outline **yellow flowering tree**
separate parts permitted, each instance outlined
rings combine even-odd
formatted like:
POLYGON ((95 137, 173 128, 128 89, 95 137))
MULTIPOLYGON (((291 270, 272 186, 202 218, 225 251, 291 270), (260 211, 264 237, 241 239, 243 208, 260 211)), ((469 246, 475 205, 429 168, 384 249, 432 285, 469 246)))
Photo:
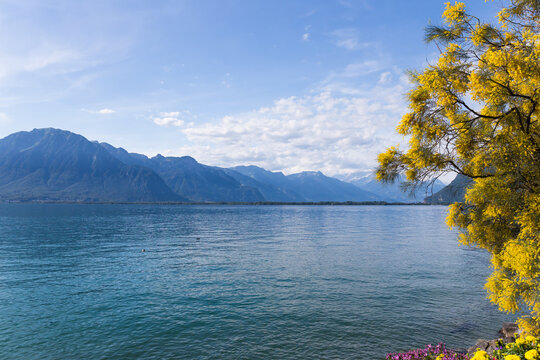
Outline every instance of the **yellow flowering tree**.
POLYGON ((394 147, 379 155, 379 166, 377 173, 379 180, 392 181, 405 172, 409 185, 413 186, 448 172, 456 172, 474 180, 463 201, 452 205, 447 219, 449 225, 461 228, 460 242, 486 249, 491 253, 493 271, 486 284, 490 299, 506 312, 520 312, 519 326, 530 333, 538 334, 540 329, 540 144, 540 0, 510 0, 499 13, 496 24, 484 23, 466 12, 464 3, 447 3, 443 14, 444 26, 429 26, 426 31, 426 39, 436 43, 441 52, 438 61, 419 72, 412 72, 410 77, 415 86, 408 94, 410 112, 403 117, 397 130, 410 139, 407 151, 394 147))

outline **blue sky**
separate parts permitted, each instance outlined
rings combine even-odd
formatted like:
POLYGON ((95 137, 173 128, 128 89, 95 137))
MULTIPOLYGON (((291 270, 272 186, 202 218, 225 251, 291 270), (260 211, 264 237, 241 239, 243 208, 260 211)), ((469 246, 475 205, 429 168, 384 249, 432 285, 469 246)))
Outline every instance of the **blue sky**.
MULTIPOLYGON (((404 73, 408 69, 420 69, 437 57, 437 49, 423 43, 423 28, 430 22, 440 24, 444 0, 298 0, 84 1, 44 1, 0 0, 0 138, 17 131, 46 127, 56 127, 79 133, 91 140, 97 140, 149 155, 191 155, 202 163, 221 166, 252 164, 289 173, 307 170, 320 170, 329 175, 344 176, 372 169, 378 152, 391 145, 406 142, 393 131, 407 109, 404 94, 410 86, 404 73)), ((492 20, 501 3, 474 0, 467 2, 468 11, 480 17, 492 20)))

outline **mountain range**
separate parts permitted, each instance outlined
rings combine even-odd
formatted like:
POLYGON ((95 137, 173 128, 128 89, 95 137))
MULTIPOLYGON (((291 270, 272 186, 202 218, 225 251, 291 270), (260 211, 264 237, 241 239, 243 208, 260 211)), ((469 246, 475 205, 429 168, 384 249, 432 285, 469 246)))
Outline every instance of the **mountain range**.
MULTIPOLYGON (((396 191, 396 186, 389 188, 365 179, 361 182, 350 183, 326 176, 320 172, 309 171, 288 175, 278 172, 272 172, 256 166, 239 166, 231 168, 222 168, 201 164, 191 157, 166 157, 159 155, 152 157, 129 152, 106 143, 88 140, 82 136, 65 130, 46 128, 12 134, 0 140, 0 201, 63 201, 86 202, 285 202, 334 202, 399 201, 414 202, 420 199, 406 198, 396 191)), ((437 185, 437 191, 442 187, 442 183, 437 185)))

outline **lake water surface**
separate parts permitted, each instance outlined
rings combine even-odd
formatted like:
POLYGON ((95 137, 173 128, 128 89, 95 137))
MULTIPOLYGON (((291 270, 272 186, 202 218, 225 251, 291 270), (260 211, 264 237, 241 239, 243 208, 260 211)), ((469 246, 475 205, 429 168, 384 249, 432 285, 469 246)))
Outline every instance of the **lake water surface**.
POLYGON ((445 226, 446 208, 441 206, 212 206, 0 204, 0 359, 383 359, 386 353, 443 341, 452 347, 468 347, 478 338, 493 338, 505 317, 489 304, 482 286, 489 271, 489 258, 485 252, 458 246, 455 232, 445 226))

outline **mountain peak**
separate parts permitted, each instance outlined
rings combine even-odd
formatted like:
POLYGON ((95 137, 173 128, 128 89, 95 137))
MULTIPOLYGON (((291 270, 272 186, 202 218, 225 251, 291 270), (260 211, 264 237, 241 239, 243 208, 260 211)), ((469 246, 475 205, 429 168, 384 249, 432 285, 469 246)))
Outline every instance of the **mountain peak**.
POLYGON ((293 174, 290 175, 293 176, 305 176, 314 177, 312 176, 319 177, 327 177, 320 171, 304 171, 299 173, 293 174))
POLYGON ((157 155, 150 159, 154 160, 172 162, 180 162, 188 164, 199 164, 196 159, 190 156, 175 157, 173 156, 164 156, 160 154, 157 154, 157 155))
POLYGON ((191 162, 198 163, 193 157, 189 156, 183 156, 178 158, 180 159, 187 162, 191 162))
POLYGON ((39 135, 44 137, 47 136, 62 136, 67 137, 74 136, 84 138, 83 136, 69 131, 50 127, 48 128, 35 128, 32 130, 28 132, 23 131, 13 134, 13 135, 26 133, 34 135, 39 135))
POLYGON ((56 128, 49 127, 47 128, 35 128, 29 132, 36 133, 42 133, 47 134, 56 133, 73 134, 73 133, 69 131, 56 128))

